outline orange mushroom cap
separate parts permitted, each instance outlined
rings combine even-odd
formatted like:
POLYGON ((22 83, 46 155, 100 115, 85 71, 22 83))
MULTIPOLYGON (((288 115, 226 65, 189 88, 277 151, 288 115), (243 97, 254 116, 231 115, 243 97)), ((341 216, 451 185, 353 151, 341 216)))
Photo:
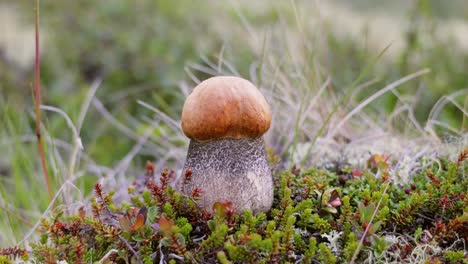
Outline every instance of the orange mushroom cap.
POLYGON ((237 139, 244 138, 256 138, 261 136, 269 129, 271 121, 271 109, 263 96, 257 88, 249 81, 242 78, 230 76, 220 76, 210 78, 200 83, 187 98, 184 104, 182 114, 182 128, 186 136, 197 141, 205 141, 229 138, 237 139))

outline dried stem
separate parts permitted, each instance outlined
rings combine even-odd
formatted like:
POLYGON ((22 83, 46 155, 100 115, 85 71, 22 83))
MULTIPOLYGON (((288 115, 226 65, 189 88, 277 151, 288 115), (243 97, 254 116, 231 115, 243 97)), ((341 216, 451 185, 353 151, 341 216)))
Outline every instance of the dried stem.
POLYGON ((42 166, 43 172, 45 179, 50 200, 52 200, 53 196, 51 187, 50 178, 47 167, 44 148, 41 138, 41 131, 40 126, 41 122, 40 113, 41 95, 40 84, 40 66, 39 28, 39 0, 35 0, 35 90, 35 115, 36 131, 36 135, 38 143, 38 148, 42 166))
POLYGON ((26 225, 30 227, 32 227, 35 225, 29 221, 19 214, 15 212, 6 205, 0 205, 0 209, 1 209, 5 212, 12 216, 14 218, 26 225))
POLYGON ((125 245, 134 256, 135 257, 138 264, 143 264, 143 263, 138 252, 136 252, 126 239, 119 235, 119 238, 121 242, 125 245))

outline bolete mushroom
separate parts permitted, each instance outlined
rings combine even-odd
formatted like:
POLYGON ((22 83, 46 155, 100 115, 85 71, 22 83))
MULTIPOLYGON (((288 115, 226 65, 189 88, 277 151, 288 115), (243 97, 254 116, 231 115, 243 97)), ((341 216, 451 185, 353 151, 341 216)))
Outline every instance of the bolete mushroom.
POLYGON ((185 164, 184 171, 190 170, 192 173, 190 182, 183 186, 179 186, 186 195, 196 188, 202 188, 203 194, 198 202, 203 208, 211 211, 213 204, 218 201, 230 201, 235 212, 239 213, 248 208, 255 213, 268 211, 271 207, 273 199, 273 188, 271 170, 267 161, 264 141, 262 135, 269 129, 271 120, 271 110, 265 99, 258 89, 250 82, 242 78, 229 76, 219 76, 210 78, 200 83, 187 98, 184 104, 182 114, 182 128, 185 135, 191 139, 185 164))

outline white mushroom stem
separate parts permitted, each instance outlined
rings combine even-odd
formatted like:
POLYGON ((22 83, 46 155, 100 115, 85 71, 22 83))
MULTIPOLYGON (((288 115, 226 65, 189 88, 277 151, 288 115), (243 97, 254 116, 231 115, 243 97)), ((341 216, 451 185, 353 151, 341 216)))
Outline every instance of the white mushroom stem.
POLYGON ((239 213, 248 208, 255 213, 268 211, 271 207, 273 199, 273 188, 271 170, 267 161, 263 137, 253 139, 225 139, 213 140, 206 142, 200 142, 195 140, 191 140, 185 165, 184 170, 190 169, 192 172, 192 180, 186 185, 181 187, 184 193, 189 194, 195 188, 201 188, 203 193, 199 204, 206 209, 211 210, 214 203, 218 201, 223 202, 229 201, 232 202, 234 211, 239 213))

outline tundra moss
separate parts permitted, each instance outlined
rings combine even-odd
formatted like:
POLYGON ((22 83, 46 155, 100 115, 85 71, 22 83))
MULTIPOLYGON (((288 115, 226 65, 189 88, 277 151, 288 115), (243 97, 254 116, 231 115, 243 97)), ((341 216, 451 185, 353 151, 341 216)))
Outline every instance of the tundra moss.
POLYGON ((50 263, 65 260, 69 263, 96 261, 105 258, 118 263, 158 263, 162 261, 177 263, 279 263, 290 262, 317 263, 337 263, 350 262, 356 254, 356 263, 370 259, 377 262, 385 260, 408 261, 425 245, 442 249, 424 254, 427 261, 445 261, 449 263, 458 263, 465 260, 464 245, 467 241, 466 232, 468 199, 466 195, 468 180, 464 176, 464 161, 450 161, 445 158, 443 167, 429 166, 413 174, 413 181, 403 185, 396 185, 390 178, 376 177, 390 172, 395 160, 386 160, 386 166, 362 168, 364 175, 341 182, 336 172, 315 168, 299 173, 297 168, 274 175, 275 196, 272 210, 265 213, 254 214, 249 210, 236 214, 230 201, 217 201, 210 212, 197 206, 195 201, 203 195, 202 191, 187 195, 174 191, 170 183, 176 175, 165 169, 158 178, 150 170, 146 174, 146 185, 142 191, 130 185, 123 188, 129 190, 129 200, 117 204, 113 198, 114 192, 96 184, 90 208, 82 208, 74 215, 68 215, 57 209, 51 218, 44 219, 39 229, 43 239, 33 244, 31 252, 15 247, 0 250, 1 260, 5 263, 18 258, 50 263))

